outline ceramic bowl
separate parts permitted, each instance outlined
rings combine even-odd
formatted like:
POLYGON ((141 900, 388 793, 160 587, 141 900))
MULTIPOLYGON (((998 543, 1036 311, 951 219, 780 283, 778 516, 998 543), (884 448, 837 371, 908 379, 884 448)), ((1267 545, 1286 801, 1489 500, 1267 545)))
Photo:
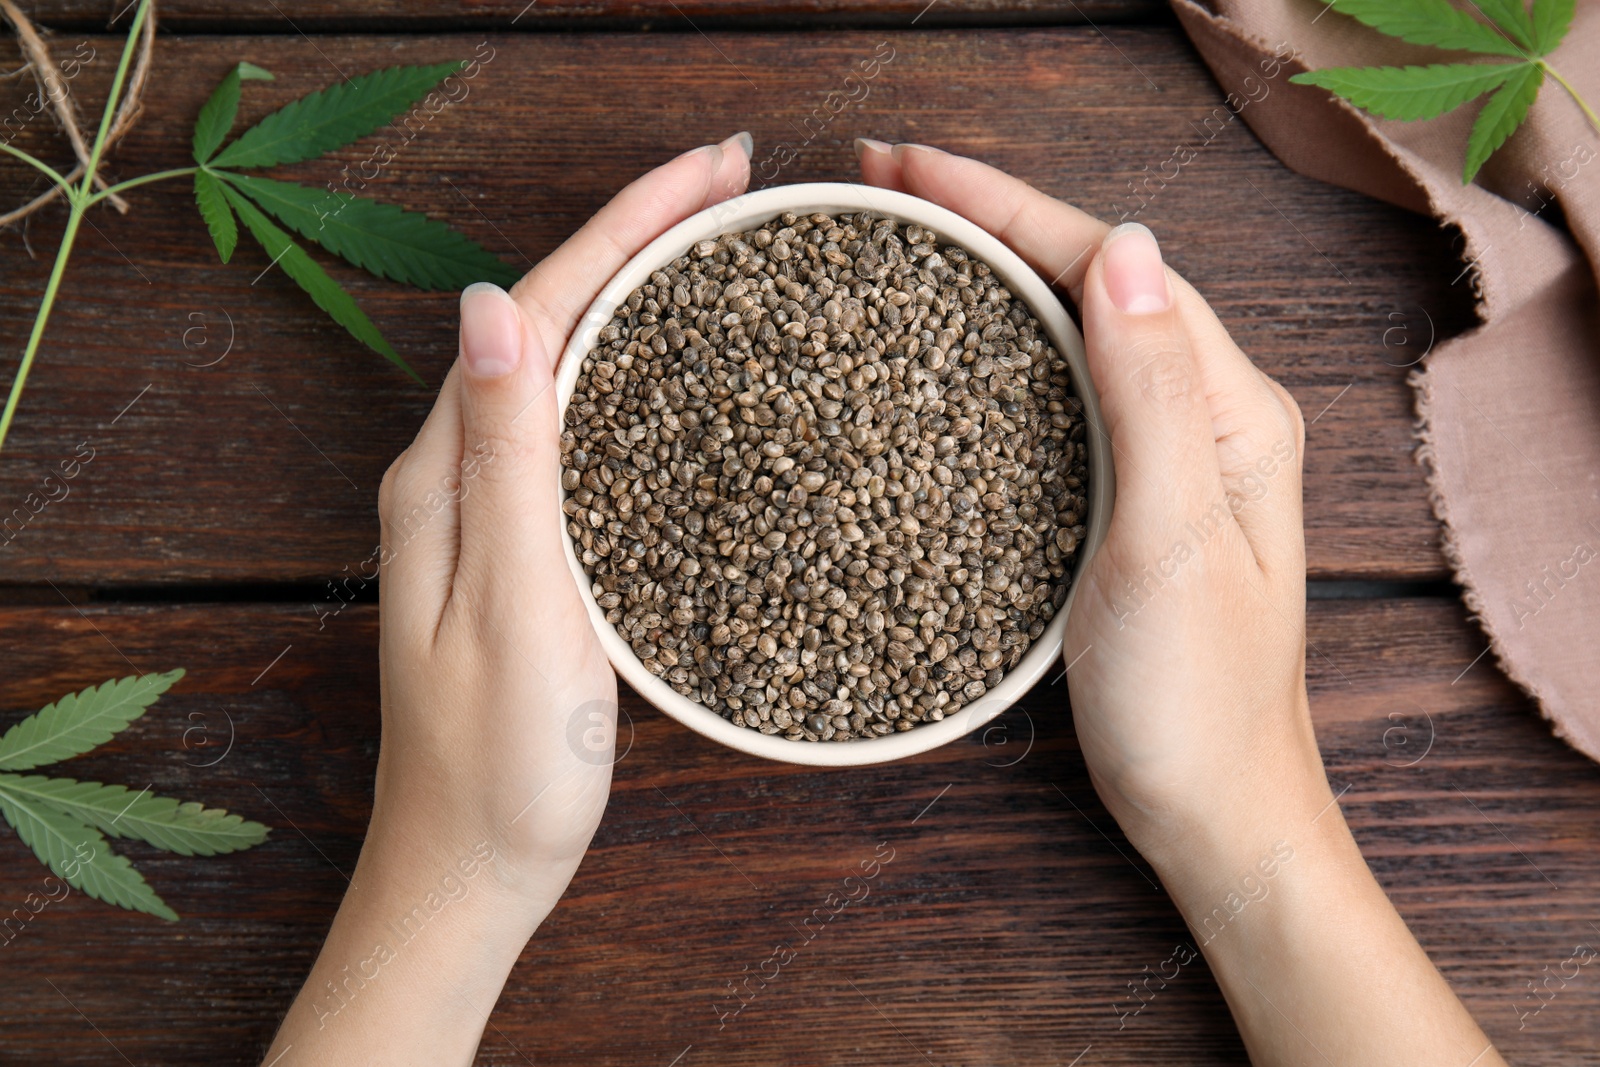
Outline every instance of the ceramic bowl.
MULTIPOLYGON (((563 417, 584 360, 618 306, 656 270, 678 258, 699 241, 758 227, 784 213, 837 215, 864 211, 934 230, 940 243, 960 246, 992 268, 1015 297, 1029 306, 1057 350, 1068 359, 1074 391, 1083 403, 1091 427, 1102 426, 1097 394, 1089 377, 1081 334, 1048 284, 993 235, 952 211, 907 194, 854 184, 816 183, 773 187, 739 196, 687 218, 650 243, 613 277, 588 310, 563 353, 555 380, 563 417)), ((565 538, 565 556, 602 644, 620 678, 663 712, 696 732, 738 751, 780 761, 826 767, 853 766, 890 761, 934 749, 983 726, 1023 696, 1043 677, 1061 673, 1063 636, 1081 573, 1102 542, 1110 520, 1113 486, 1111 455, 1103 432, 1087 434, 1089 482, 1087 527, 1065 603, 1017 665, 986 695, 942 720, 879 737, 839 742, 791 741, 734 724, 652 675, 603 615, 570 537, 565 538)))

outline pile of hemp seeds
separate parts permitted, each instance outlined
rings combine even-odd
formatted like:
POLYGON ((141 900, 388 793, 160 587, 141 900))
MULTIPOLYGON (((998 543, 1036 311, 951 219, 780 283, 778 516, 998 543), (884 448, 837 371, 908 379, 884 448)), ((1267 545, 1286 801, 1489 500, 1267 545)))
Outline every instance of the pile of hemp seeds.
POLYGON ((627 297, 584 360, 560 436, 567 528, 604 615, 651 673, 736 725, 798 741, 850 741, 902 731, 949 716, 994 688, 1041 634, 1064 600, 1085 527, 1087 500, 1086 426, 1067 366, 1029 310, 986 265, 919 226, 866 214, 781 216, 756 229, 699 242, 627 297))

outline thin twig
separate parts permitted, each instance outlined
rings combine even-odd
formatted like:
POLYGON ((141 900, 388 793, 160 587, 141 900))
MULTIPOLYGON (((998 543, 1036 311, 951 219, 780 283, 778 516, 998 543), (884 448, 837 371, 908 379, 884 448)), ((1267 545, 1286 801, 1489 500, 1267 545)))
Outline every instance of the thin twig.
MULTIPOLYGON (((78 122, 74 101, 45 42, 33 25, 12 0, 0 0, 0 13, 15 26, 29 64, 24 69, 32 68, 42 95, 52 103, 78 161, 68 181, 82 175, 90 157, 90 151, 78 122)), ((152 9, 142 28, 138 51, 125 93, 119 105, 105 145, 107 150, 134 124, 142 111, 142 93, 148 79, 155 36, 155 14, 152 9)), ((0 216, 0 227, 16 221, 42 208, 63 193, 61 188, 54 186, 26 204, 0 216)), ((128 203, 113 193, 105 199, 120 212, 127 213, 128 203)), ((103 191, 109 187, 104 177, 97 173, 94 178, 94 185, 103 191)))
POLYGON ((84 170, 83 182, 68 192, 70 208, 52 269, 25 349, 15 374, 4 409, 0 413, 0 446, 9 430, 30 370, 37 353, 50 317, 80 224, 84 221, 95 178, 123 99, 134 57, 141 49, 140 31, 152 13, 155 0, 136 0, 138 6, 109 88, 103 113, 84 170))
POLYGON ((138 53, 124 94, 109 132, 106 147, 107 151, 137 120, 143 112, 142 96, 148 78, 156 30, 156 10, 153 2, 142 30, 138 53))
MULTIPOLYGON (((52 105, 80 164, 88 164, 89 149, 78 123, 76 107, 51 53, 43 39, 28 19, 16 6, 12 0, 0 0, 0 11, 15 27, 24 52, 31 64, 38 89, 44 99, 52 105)), ((118 198, 110 198, 119 211, 125 212, 128 204, 118 198)))
MULTIPOLYGON (((61 194, 62 190, 60 186, 52 184, 49 189, 41 193, 32 200, 18 208, 0 215, 0 227, 25 218, 38 210, 61 194)), ((78 164, 63 177, 69 185, 82 176, 83 170, 82 164, 78 164)))

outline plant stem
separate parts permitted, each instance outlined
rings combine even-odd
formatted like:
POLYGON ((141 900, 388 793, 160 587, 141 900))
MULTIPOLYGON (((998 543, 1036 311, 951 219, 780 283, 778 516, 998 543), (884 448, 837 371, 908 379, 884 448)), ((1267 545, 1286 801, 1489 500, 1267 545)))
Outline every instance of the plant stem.
POLYGON ((92 189, 99 162, 104 151, 109 132, 114 120, 116 110, 137 44, 139 35, 147 16, 151 0, 140 0, 139 7, 134 17, 109 93, 98 131, 86 164, 82 187, 83 194, 87 196, 92 189))
POLYGON ((53 183, 61 187, 68 192, 72 192, 69 181, 56 170, 25 151, 18 149, 6 142, 0 142, 0 149, 34 167, 51 179, 53 183))
POLYGON ((1538 65, 1569 94, 1585 115, 1598 134, 1600 132, 1600 118, 1570 83, 1545 61, 1539 60, 1538 65))
POLYGON ((121 182, 101 190, 87 199, 86 206, 91 206, 112 195, 139 186, 154 182, 192 174, 202 168, 191 166, 158 172, 121 182))
POLYGON ((55 261, 21 361, 0 419, 0 449, 3 446, 57 295, 75 239, 84 215, 117 105, 151 0, 140 0, 111 88, 98 132, 85 167, 81 186, 75 191, 69 187, 70 211, 55 261))
POLYGON ((51 273, 27 345, 23 358, 15 377, 4 410, 0 415, 0 449, 3 446, 32 363, 43 335, 83 214, 82 204, 74 200, 51 273))

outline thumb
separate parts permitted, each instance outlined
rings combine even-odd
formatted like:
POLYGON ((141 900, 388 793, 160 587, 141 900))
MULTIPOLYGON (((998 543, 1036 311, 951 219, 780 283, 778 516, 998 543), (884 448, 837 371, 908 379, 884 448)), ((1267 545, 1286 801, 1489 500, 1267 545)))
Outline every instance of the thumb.
POLYGON ((563 560, 559 498, 559 420, 551 360, 529 316, 505 291, 490 283, 475 283, 462 293, 460 344, 464 488, 460 506, 460 550, 453 598, 464 592, 498 624, 525 626, 530 609, 540 614, 563 605, 559 593, 576 594, 563 560))
POLYGON ((1117 478, 1111 541, 1138 558, 1165 553, 1172 545, 1172 535, 1222 495, 1214 434, 1195 353, 1174 299, 1174 288, 1153 235, 1142 224, 1122 224, 1108 233, 1086 275, 1082 307, 1086 348, 1091 375, 1099 390, 1117 478))

